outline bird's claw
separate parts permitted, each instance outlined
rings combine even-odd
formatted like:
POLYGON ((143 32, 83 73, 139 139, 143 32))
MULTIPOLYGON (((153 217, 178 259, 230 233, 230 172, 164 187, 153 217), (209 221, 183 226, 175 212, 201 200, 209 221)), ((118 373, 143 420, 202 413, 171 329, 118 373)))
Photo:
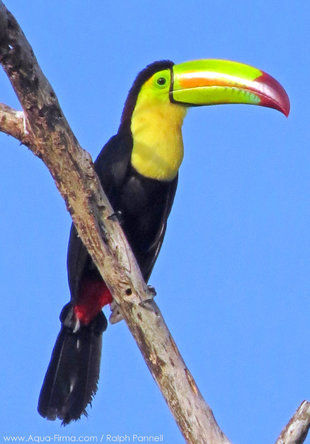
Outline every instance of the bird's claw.
POLYGON ((119 308, 118 304, 114 301, 112 301, 111 305, 110 303, 111 313, 109 320, 110 324, 115 324, 123 320, 123 317, 119 308))
POLYGON ((139 305, 147 309, 149 308, 149 305, 153 300, 157 293, 156 292, 155 288, 152 286, 148 285, 147 288, 148 289, 147 294, 147 298, 139 303, 139 305))
POLYGON ((157 294, 155 287, 151 286, 152 285, 147 285, 148 291, 148 293, 150 297, 151 298, 153 299, 157 294))
POLYGON ((123 220, 123 216, 122 212, 118 210, 119 211, 116 211, 110 215, 109 214, 108 219, 114 221, 118 221, 122 226, 123 220))
MULTIPOLYGON (((112 301, 111 305, 110 303, 111 314, 109 318, 109 320, 110 324, 115 324, 123 320, 123 317, 118 305, 115 301, 112 301)), ((148 298, 143 301, 141 301, 139 305, 145 308, 148 308, 148 305, 153 299, 156 295, 156 291, 154 287, 149 285, 147 286, 148 290, 147 294, 148 298)))

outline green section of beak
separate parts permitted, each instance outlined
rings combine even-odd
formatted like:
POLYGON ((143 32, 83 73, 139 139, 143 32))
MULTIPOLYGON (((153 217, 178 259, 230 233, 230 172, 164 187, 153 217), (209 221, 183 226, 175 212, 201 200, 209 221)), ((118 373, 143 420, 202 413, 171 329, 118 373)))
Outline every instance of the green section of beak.
POLYGON ((173 66, 173 77, 172 88, 170 92, 170 97, 172 102, 181 103, 190 106, 212 105, 219 104, 240 103, 258 105, 270 107, 277 109, 287 115, 289 112, 289 99, 284 89, 274 78, 260 70, 251 66, 236 62, 223 60, 207 59, 186 62, 173 66))

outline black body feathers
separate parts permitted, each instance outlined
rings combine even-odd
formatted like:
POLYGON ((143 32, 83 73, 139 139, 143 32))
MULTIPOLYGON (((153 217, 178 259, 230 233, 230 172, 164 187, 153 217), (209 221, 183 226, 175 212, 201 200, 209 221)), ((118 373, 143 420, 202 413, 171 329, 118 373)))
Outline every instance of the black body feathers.
MULTIPOLYGON (((130 122, 140 88, 145 81, 158 70, 172 67, 173 62, 165 61, 152 64, 139 74, 126 101, 118 134, 111 138, 99 155, 95 163, 96 171, 115 212, 119 212, 122 226, 146 281, 148 280, 162 244, 166 228, 167 219, 171 209, 177 185, 178 178, 164 182, 147 178, 138 173, 131 165, 131 156, 133 145, 130 122)), ((73 308, 78 304, 80 296, 79 291, 81 281, 86 277, 101 283, 101 277, 72 225, 67 262, 71 301, 64 309, 61 316, 62 327, 56 342, 40 394, 38 410, 42 416, 52 420, 59 418, 66 424, 86 413, 85 409, 97 390, 97 384, 99 376, 102 332, 106 329, 107 322, 102 311, 88 325, 80 325, 73 308)))

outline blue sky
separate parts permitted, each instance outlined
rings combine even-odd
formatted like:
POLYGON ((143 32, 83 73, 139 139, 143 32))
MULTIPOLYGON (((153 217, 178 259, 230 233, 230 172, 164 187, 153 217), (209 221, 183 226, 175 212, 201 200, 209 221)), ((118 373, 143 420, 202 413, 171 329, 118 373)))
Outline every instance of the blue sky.
MULTIPOLYGON (((240 444, 272 443, 302 400, 310 398, 310 356, 309 349, 310 287, 310 150, 309 70, 310 5, 303 0, 296 5, 290 1, 274 2, 184 1, 151 2, 134 0, 93 1, 67 0, 16 2, 7 0, 6 5, 16 16, 31 44, 42 68, 55 90, 65 114, 81 144, 95 158, 104 144, 117 130, 124 101, 136 74, 149 62, 168 58, 177 63, 198 58, 226 58, 251 64, 270 73, 284 85, 291 99, 291 114, 288 119, 274 110, 239 105, 200 108, 189 111, 184 124, 185 159, 181 168, 179 186, 164 245, 150 281, 157 291, 156 299, 189 368, 222 429, 233 442, 240 444)), ((66 273, 66 255, 70 218, 45 165, 13 138, 0 134, 1 156, 0 191, 0 256, 1 330, 0 435, 64 436, 143 435, 163 434, 165 444, 180 444, 183 440, 124 323, 109 328, 104 337, 100 386, 88 418, 64 428, 59 423, 45 421, 36 412, 37 398, 59 327, 58 314, 69 298, 66 273)), ((18 108, 17 100, 5 75, 0 72, 0 101, 18 108)))

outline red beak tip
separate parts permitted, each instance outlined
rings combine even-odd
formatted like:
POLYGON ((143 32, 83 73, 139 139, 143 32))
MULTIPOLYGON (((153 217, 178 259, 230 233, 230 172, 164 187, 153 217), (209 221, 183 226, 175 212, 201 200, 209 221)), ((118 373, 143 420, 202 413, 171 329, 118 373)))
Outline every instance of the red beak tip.
POLYGON ((290 101, 288 96, 285 90, 279 82, 275 78, 264 72, 256 81, 260 84, 261 104, 264 106, 268 106, 276 109, 283 113, 287 118, 290 112, 290 101))
POLYGON ((282 102, 280 103, 278 108, 280 112, 281 112, 287 117, 289 116, 290 110, 290 102, 288 97, 286 93, 285 92, 285 96, 282 96, 282 102))
POLYGON ((290 113, 290 104, 289 99, 288 99, 286 108, 283 110, 283 114, 284 113, 286 117, 288 117, 290 113))

